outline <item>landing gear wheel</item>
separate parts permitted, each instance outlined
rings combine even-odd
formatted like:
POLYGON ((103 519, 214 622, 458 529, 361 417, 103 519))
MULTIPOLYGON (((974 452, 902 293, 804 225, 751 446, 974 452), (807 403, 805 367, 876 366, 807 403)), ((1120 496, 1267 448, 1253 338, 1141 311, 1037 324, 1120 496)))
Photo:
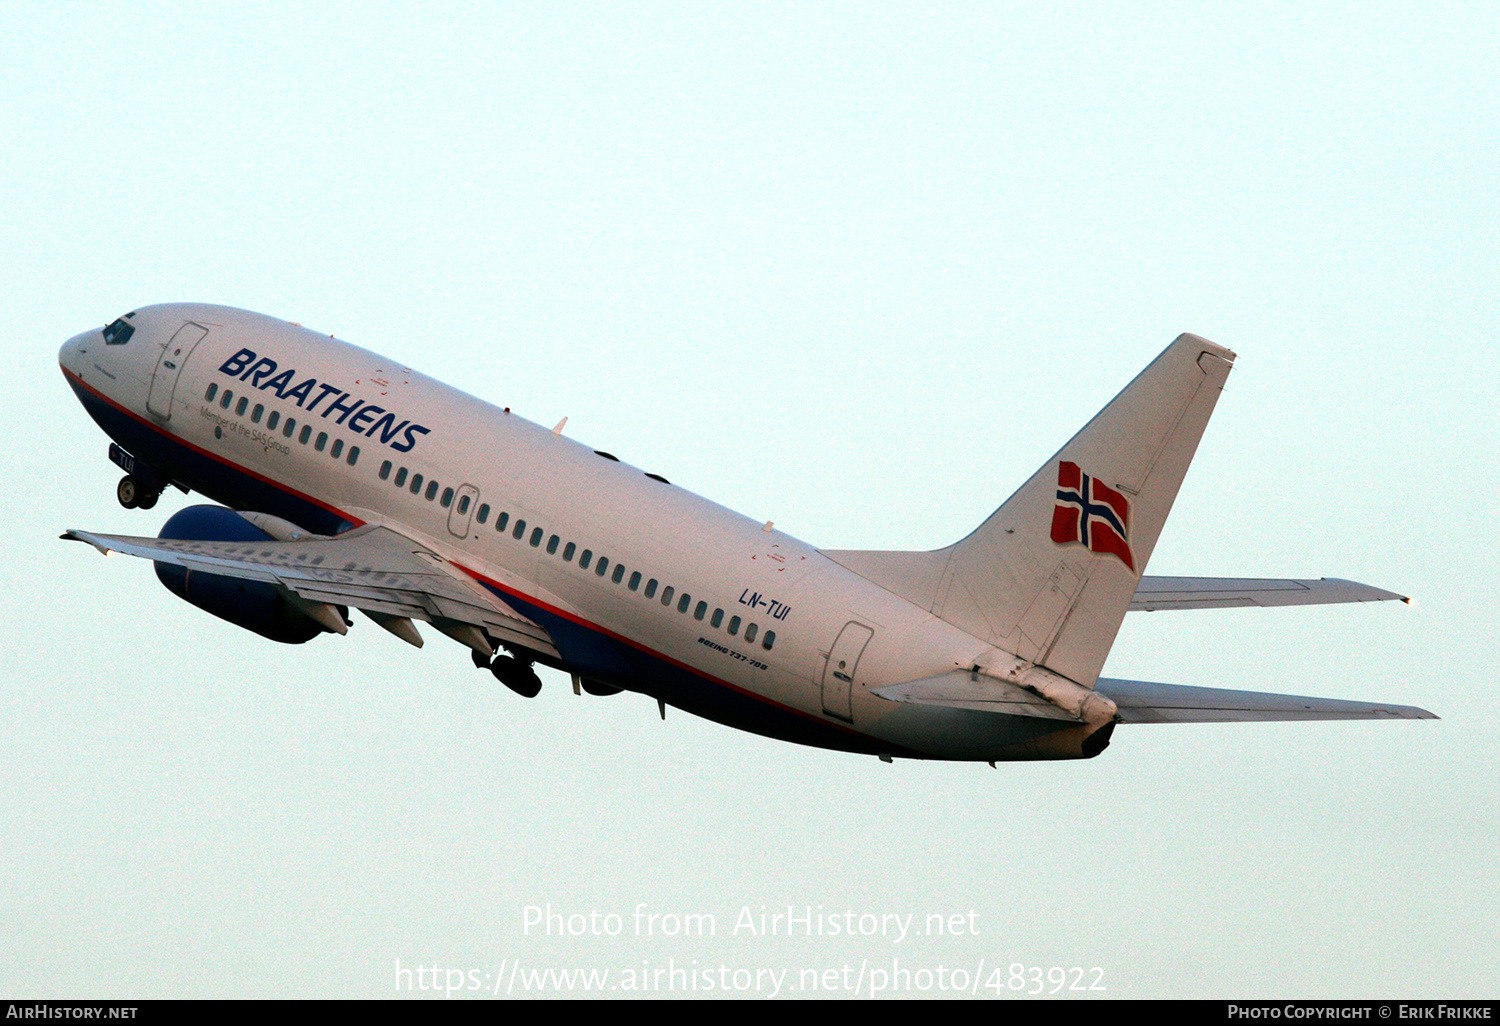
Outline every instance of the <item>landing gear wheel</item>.
POLYGON ((530 665, 509 656, 499 656, 490 665, 491 672, 503 684, 523 697, 532 698, 540 693, 542 682, 530 665))
POLYGON ((155 505, 159 498, 159 492, 148 489, 135 475, 125 475, 117 485, 117 499, 124 508, 131 509, 135 508, 150 509, 155 505))

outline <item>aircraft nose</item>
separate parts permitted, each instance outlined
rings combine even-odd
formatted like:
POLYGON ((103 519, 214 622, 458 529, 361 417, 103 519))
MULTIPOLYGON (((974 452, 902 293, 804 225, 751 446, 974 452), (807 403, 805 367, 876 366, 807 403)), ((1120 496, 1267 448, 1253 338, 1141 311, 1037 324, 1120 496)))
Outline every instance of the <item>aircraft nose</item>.
POLYGON ((59 352, 59 365, 66 370, 75 370, 91 343, 103 344, 100 329, 93 329, 74 336, 66 341, 62 346, 59 352))

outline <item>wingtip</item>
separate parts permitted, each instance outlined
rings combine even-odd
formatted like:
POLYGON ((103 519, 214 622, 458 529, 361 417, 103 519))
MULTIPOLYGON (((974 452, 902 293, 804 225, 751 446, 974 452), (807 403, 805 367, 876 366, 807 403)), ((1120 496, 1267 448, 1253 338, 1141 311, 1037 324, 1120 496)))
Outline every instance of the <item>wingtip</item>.
POLYGON ((1342 578, 1330 578, 1324 577, 1319 580, 1331 586, 1338 585, 1357 590, 1361 593, 1360 597, 1347 600, 1349 601, 1385 601, 1398 600, 1406 604, 1411 604, 1411 598, 1385 589, 1342 578))
POLYGON ((74 529, 69 529, 59 536, 61 540, 71 540, 90 544, 102 554, 109 555, 112 550, 96 538, 85 532, 74 529))

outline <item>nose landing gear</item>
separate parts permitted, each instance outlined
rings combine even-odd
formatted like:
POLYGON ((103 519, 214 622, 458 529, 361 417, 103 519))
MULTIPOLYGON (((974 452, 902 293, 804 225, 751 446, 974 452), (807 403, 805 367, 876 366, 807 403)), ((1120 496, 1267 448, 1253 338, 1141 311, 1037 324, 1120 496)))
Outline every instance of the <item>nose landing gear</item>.
POLYGON ((151 509, 157 503, 160 493, 146 486, 142 481, 132 474, 126 474, 117 485, 117 500, 125 509, 151 509))
POLYGON ((112 441, 108 450, 108 458, 127 473, 117 484, 117 499, 125 509, 151 509, 156 503, 162 491, 169 483, 168 478, 154 468, 137 459, 112 441))

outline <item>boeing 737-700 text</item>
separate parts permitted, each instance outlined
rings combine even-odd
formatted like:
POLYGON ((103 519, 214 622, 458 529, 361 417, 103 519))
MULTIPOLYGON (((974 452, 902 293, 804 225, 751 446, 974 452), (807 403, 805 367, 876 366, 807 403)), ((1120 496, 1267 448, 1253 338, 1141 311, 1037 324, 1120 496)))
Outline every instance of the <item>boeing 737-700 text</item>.
POLYGON ((117 492, 124 506, 149 509, 167 486, 198 492, 223 505, 185 507, 152 539, 68 531, 63 537, 152 560, 169 590, 219 617, 281 643, 348 631, 351 607, 410 644, 422 646, 419 620, 470 649, 475 663, 524 696, 538 692, 537 663, 572 674, 575 689, 602 696, 630 690, 728 725, 798 743, 879 756, 983 761, 1084 758, 1100 753, 1118 723, 1432 716, 1413 707, 1179 686, 1099 677, 1126 611, 1381 600, 1400 596, 1349 581, 1142 577, 1235 354, 1184 333, 969 536, 936 552, 820 550, 572 440, 362 349, 278 319, 218 306, 178 304, 142 308, 66 342, 59 363, 78 399, 111 439, 110 457, 126 471, 117 492))

